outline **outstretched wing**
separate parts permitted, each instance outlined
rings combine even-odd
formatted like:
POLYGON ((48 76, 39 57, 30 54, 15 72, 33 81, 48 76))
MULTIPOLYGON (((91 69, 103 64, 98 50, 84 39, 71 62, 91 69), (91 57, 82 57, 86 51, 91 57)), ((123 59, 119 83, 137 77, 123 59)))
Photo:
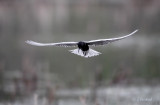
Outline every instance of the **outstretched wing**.
POLYGON ((120 37, 114 38, 104 39, 100 39, 96 40, 86 41, 87 44, 88 42, 88 45, 94 46, 103 45, 116 41, 123 39, 132 35, 136 33, 138 30, 136 30, 131 33, 127 35, 120 37))
POLYGON ((52 43, 40 43, 29 40, 27 40, 26 43, 31 45, 38 46, 53 46, 66 47, 76 47, 77 46, 77 42, 66 42, 52 43))

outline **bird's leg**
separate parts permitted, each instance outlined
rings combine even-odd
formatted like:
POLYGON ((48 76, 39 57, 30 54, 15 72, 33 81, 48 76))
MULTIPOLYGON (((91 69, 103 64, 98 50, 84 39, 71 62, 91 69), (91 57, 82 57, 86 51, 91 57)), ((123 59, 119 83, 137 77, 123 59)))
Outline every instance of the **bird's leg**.
POLYGON ((85 57, 87 54, 87 52, 85 51, 83 53, 85 57))
POLYGON ((83 50, 83 55, 85 55, 85 52, 83 50))

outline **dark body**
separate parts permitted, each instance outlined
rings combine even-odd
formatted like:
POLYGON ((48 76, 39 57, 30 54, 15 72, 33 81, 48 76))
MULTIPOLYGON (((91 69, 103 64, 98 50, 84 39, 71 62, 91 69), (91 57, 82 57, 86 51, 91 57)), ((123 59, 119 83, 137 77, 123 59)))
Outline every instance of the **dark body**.
POLYGON ((89 47, 87 43, 81 41, 79 42, 78 43, 78 48, 82 50, 83 54, 86 55, 89 49, 89 47))

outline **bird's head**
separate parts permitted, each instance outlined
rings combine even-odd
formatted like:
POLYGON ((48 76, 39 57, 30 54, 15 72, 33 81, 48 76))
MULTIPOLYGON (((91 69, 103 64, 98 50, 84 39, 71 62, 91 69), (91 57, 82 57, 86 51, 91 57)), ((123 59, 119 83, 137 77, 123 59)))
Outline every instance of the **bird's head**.
POLYGON ((78 43, 78 48, 80 48, 80 49, 84 47, 85 46, 87 46, 87 43, 81 41, 79 42, 78 43))

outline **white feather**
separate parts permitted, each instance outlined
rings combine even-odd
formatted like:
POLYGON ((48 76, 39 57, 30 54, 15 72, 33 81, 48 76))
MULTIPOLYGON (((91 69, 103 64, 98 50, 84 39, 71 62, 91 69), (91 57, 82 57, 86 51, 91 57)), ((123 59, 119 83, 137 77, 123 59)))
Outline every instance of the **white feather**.
POLYGON ((109 43, 123 39, 128 37, 136 33, 138 30, 136 30, 131 33, 127 35, 120 37, 115 38, 101 39, 88 41, 84 41, 90 45, 94 46, 101 45, 105 45, 109 43))
POLYGON ((29 40, 27 40, 26 43, 31 45, 38 46, 55 46, 68 47, 76 47, 77 46, 77 42, 66 42, 52 43, 41 43, 29 40))
POLYGON ((86 58, 100 55, 101 53, 94 50, 90 48, 87 52, 87 53, 88 54, 84 55, 82 50, 80 49, 78 49, 68 50, 72 53, 86 58))

